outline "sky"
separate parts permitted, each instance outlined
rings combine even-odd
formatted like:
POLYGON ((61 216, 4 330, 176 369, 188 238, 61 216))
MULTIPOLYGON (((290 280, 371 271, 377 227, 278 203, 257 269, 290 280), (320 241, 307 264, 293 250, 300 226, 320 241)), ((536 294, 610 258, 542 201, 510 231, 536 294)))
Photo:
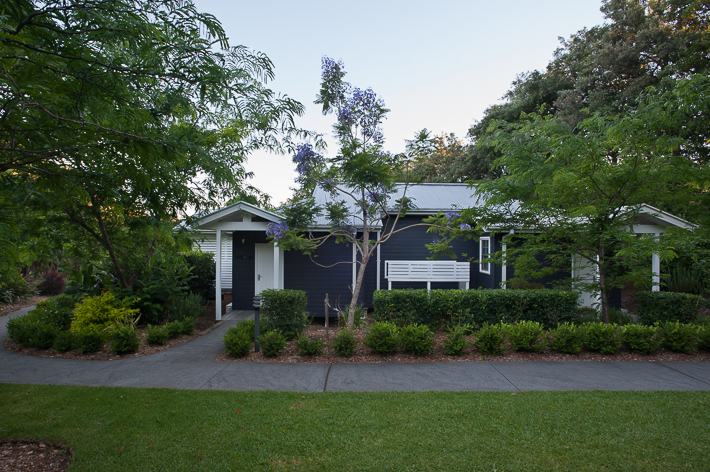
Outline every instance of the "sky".
MULTIPOLYGON (((225 29, 231 45, 243 45, 266 54, 275 65, 275 79, 267 84, 273 91, 300 101, 306 108, 305 114, 296 121, 297 126, 323 134, 328 144, 327 156, 334 156, 338 149, 333 134, 334 115, 322 115, 321 108, 313 103, 320 87, 321 57, 327 56, 344 62, 347 82, 362 89, 372 88, 391 111, 383 125, 386 151, 400 152, 417 131, 426 128, 435 134, 452 133, 464 139, 470 126, 482 118, 486 108, 500 102, 518 74, 534 70, 544 70, 560 45, 559 38, 568 38, 579 30, 602 24, 601 0, 483 0, 455 1, 388 0, 347 2, 314 0, 300 1, 265 0, 245 2, 221 0, 194 0, 198 10, 214 14, 225 29)), ((270 195, 276 206, 291 196, 296 172, 290 156, 260 152, 250 155, 245 167, 255 175, 249 183, 270 195)))

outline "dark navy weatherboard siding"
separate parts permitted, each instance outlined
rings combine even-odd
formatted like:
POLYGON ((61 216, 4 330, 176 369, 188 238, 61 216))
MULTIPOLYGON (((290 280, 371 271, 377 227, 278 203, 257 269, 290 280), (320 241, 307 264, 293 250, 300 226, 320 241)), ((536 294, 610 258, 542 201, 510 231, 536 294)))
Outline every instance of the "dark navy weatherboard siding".
MULTIPOLYGON (((385 277, 385 261, 410 260, 427 260, 431 255, 426 245, 431 244, 436 235, 431 233, 427 233, 428 226, 415 226, 395 234, 385 243, 381 247, 381 276, 380 285, 381 289, 386 290, 389 283, 385 277)), ((478 241, 466 240, 457 240, 452 244, 454 252, 458 255, 456 261, 465 262, 470 258, 477 259, 479 250, 478 241)), ((408 216, 400 219, 396 229, 404 228, 413 224, 422 223, 423 216, 408 216)), ((407 288, 426 288, 426 282, 396 282, 392 284, 392 289, 407 288)), ((471 263, 471 269, 470 288, 478 288, 478 264, 471 263)), ((432 288, 441 289, 451 288, 458 289, 458 283, 442 283, 432 283, 432 288)), ((446 257, 441 260, 452 260, 446 257)))
POLYGON ((267 241, 265 233, 253 231, 242 231, 233 233, 233 281, 232 294, 233 292, 232 304, 234 310, 253 310, 253 300, 255 289, 255 244, 260 243, 267 243, 267 241))
MULTIPOLYGON (((324 317, 324 301, 327 292, 331 305, 335 306, 337 301, 343 309, 350 302, 351 294, 347 286, 352 285, 352 264, 347 262, 352 262, 352 246, 348 244, 338 244, 330 238, 314 252, 314 259, 318 264, 312 261, 310 257, 296 251, 285 251, 284 256, 284 289, 305 290, 308 300, 307 310, 313 316, 324 317), (328 266, 340 262, 344 263, 325 268, 318 265, 328 266)), ((330 316, 336 315, 331 311, 330 316)))

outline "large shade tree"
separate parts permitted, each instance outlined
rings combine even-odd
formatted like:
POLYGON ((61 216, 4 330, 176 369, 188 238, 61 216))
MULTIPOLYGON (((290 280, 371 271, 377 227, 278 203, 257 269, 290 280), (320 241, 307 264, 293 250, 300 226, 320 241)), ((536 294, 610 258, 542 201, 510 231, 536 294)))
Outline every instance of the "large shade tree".
POLYGON ((131 287, 135 263, 121 256, 150 261, 157 241, 154 237, 140 243, 130 234, 156 234, 163 221, 184 217, 188 210, 216 206, 243 191, 247 176, 242 163, 253 149, 285 150, 294 135, 304 138, 309 134, 297 129, 293 119, 302 113, 303 105, 285 96, 278 96, 264 85, 273 77, 273 64, 266 56, 242 46, 231 47, 221 25, 213 15, 198 12, 191 1, 177 0, 144 1, 134 0, 64 0, 48 1, 8 0, 0 10, 0 178, 14 180, 13 191, 41 196, 49 209, 71 221, 82 232, 100 243, 106 250, 122 287, 131 287))

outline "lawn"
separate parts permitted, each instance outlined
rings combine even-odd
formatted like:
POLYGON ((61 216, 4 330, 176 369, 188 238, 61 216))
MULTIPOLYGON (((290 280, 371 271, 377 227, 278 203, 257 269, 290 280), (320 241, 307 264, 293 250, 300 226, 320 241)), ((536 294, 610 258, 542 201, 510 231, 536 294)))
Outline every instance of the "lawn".
POLYGON ((65 443, 76 453, 70 470, 497 470, 501 471, 558 470, 708 470, 710 466, 710 392, 542 392, 492 393, 488 392, 388 393, 319 393, 241 392, 89 387, 34 386, 1 384, 0 395, 0 438, 31 438, 65 443))

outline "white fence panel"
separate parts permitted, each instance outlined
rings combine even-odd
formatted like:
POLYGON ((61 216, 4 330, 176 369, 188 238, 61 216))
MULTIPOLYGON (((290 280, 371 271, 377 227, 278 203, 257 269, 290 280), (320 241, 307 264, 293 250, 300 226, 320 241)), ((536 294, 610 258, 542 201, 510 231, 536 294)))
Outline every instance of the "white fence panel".
POLYGON ((385 261, 385 277, 388 281, 388 289, 391 290, 392 282, 427 282, 427 289, 431 288, 431 282, 454 282, 465 283, 466 290, 469 288, 470 272, 470 262, 444 261, 385 261))

